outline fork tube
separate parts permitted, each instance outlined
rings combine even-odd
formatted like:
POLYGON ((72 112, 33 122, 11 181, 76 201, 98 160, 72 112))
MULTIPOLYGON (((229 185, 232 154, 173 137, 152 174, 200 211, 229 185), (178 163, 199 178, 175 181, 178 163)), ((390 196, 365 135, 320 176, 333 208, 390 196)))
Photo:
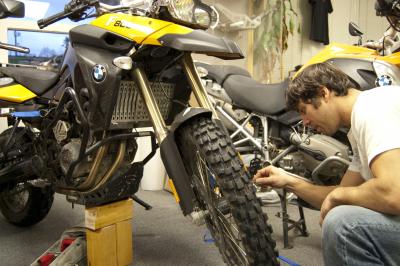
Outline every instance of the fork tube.
POLYGON ((211 110, 213 113, 214 117, 218 117, 216 112, 212 104, 207 95, 206 89, 202 85, 200 77, 199 77, 194 64, 190 53, 184 53, 183 57, 182 58, 182 64, 184 72, 189 82, 195 97, 201 108, 202 107, 211 110))
POLYGON ((166 125, 159 109, 153 93, 150 86, 149 82, 143 69, 139 66, 138 66, 132 70, 132 74, 135 81, 137 85, 143 100, 148 111, 150 116, 151 121, 153 125, 158 142, 159 144, 164 140, 168 133, 166 125))

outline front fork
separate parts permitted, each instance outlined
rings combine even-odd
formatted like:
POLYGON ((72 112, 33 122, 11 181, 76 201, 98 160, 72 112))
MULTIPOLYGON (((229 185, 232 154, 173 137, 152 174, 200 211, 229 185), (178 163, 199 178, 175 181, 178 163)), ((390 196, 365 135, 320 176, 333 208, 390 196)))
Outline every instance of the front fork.
MULTIPOLYGON (((148 80, 144 71, 142 67, 138 66, 131 72, 136 83, 137 84, 143 100, 148 110, 150 117, 152 123, 154 128, 158 143, 162 143, 162 142, 167 136, 169 132, 164 120, 158 107, 156 100, 152 91, 148 80)), ((195 67, 190 53, 184 53, 184 54, 181 60, 182 67, 192 89, 192 91, 200 107, 210 110, 215 118, 217 117, 216 112, 212 104, 207 95, 206 89, 202 85, 200 77, 199 77, 195 67)))
POLYGON ((147 108, 160 148, 161 157, 169 177, 173 180, 170 184, 176 200, 179 203, 184 215, 190 215, 195 222, 201 220, 201 212, 195 210, 195 204, 196 198, 190 184, 190 178, 187 172, 175 139, 175 130, 184 122, 189 120, 198 115, 205 115, 217 117, 212 104, 207 97, 207 93, 201 82, 194 65, 190 53, 185 53, 181 60, 182 67, 191 87, 195 97, 201 108, 196 108, 188 109, 182 114, 176 117, 170 131, 167 127, 159 109, 155 98, 150 86, 149 82, 143 69, 139 65, 132 71, 132 75, 138 87, 143 100, 147 108))

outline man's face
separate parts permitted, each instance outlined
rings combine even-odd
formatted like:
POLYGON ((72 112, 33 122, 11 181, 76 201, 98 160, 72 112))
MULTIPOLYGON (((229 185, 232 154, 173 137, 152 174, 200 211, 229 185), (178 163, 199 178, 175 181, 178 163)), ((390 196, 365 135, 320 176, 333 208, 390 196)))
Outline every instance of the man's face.
POLYGON ((300 114, 303 121, 304 125, 309 126, 316 130, 318 132, 327 135, 332 135, 338 130, 340 123, 339 117, 337 112, 333 108, 329 101, 325 100, 323 96, 316 100, 320 103, 316 105, 317 107, 312 103, 305 103, 301 100, 298 106, 298 110, 300 114))

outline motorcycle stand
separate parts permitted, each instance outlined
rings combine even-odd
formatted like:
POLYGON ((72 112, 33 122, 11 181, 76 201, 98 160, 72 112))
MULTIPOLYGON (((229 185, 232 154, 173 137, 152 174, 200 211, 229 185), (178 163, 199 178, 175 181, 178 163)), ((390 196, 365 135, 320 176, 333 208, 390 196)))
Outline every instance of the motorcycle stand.
POLYGON ((278 212, 276 215, 277 217, 282 219, 283 232, 284 244, 284 249, 289 249, 293 248, 293 244, 289 244, 289 241, 288 234, 290 230, 294 229, 299 232, 301 236, 305 236, 305 237, 309 236, 309 234, 307 230, 306 223, 304 215, 303 206, 299 203, 295 204, 298 206, 299 214, 300 218, 296 221, 290 218, 289 214, 287 212, 287 193, 286 189, 282 189, 282 193, 278 193, 280 199, 282 212, 278 212))
POLYGON ((151 210, 152 208, 152 206, 144 201, 140 199, 140 198, 135 195, 132 195, 131 198, 140 205, 144 207, 146 211, 147 210, 151 210))
POLYGON ((133 203, 132 199, 128 199, 100 206, 85 209, 85 227, 71 229, 64 232, 60 240, 54 244, 36 260, 30 266, 38 266, 47 265, 51 266, 72 265, 76 265, 80 266, 87 265, 105 266, 112 265, 123 266, 132 264, 133 260, 132 237, 132 231, 133 203))

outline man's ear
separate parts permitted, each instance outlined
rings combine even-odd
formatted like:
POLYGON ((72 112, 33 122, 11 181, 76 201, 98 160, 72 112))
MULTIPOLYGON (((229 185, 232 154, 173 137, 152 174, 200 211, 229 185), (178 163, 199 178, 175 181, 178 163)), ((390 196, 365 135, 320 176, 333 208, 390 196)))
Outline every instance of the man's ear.
POLYGON ((329 100, 330 96, 330 90, 326 87, 324 86, 321 88, 322 92, 322 97, 325 102, 327 102, 329 100))

